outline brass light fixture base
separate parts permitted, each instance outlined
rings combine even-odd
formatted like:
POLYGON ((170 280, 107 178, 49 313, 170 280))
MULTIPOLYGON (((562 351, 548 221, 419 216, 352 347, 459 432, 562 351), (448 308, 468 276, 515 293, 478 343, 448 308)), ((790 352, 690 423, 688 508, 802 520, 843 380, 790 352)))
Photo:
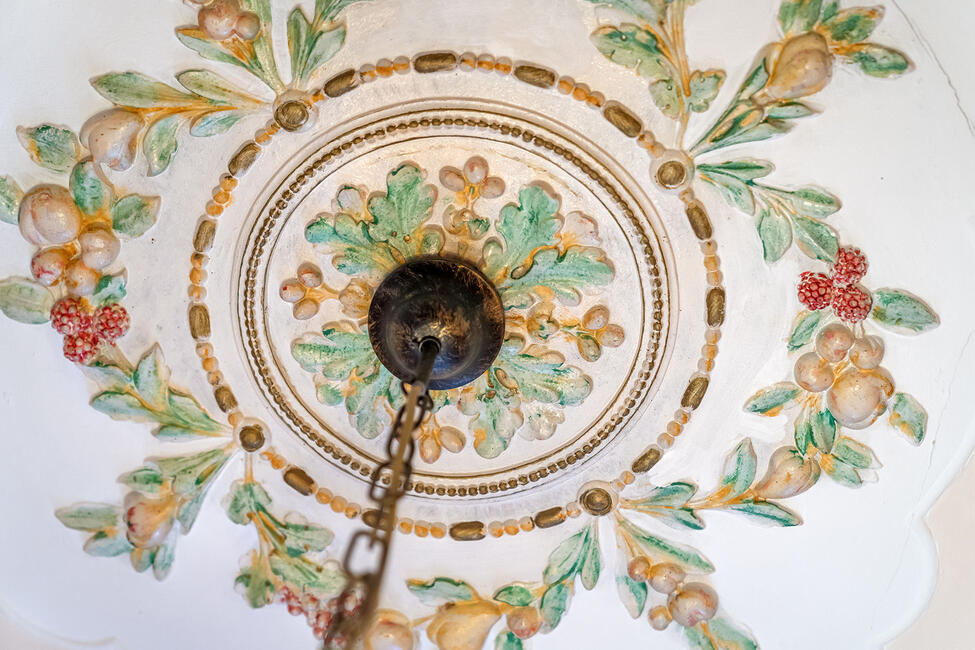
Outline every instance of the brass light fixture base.
POLYGON ((372 345, 381 363, 397 378, 410 383, 421 357, 420 348, 424 340, 435 339, 440 346, 429 384, 431 390, 443 390, 456 388, 474 381, 489 368, 501 349, 505 330, 504 309, 498 292, 488 279, 474 266, 463 260, 438 256, 425 256, 410 260, 390 273, 376 290, 369 309, 368 329, 372 345))

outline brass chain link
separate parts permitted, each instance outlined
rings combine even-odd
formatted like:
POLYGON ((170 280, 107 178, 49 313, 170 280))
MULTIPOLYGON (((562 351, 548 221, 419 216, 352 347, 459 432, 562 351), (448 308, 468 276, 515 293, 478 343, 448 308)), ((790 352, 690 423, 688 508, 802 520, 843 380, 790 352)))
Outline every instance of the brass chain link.
POLYGON ((338 604, 324 634, 324 649, 351 648, 364 631, 377 608, 381 588, 395 527, 397 503, 404 495, 413 470, 412 464, 416 446, 413 435, 434 406, 428 391, 429 378, 440 347, 435 339, 426 339, 420 343, 420 362, 412 382, 402 384, 402 389, 406 395, 406 401, 398 411, 386 446, 387 460, 376 468, 371 477, 369 499, 375 503, 377 515, 374 526, 356 532, 350 542, 343 560, 343 567, 348 580, 345 588, 337 600, 338 604), (378 558, 372 570, 353 571, 352 563, 362 543, 378 558))

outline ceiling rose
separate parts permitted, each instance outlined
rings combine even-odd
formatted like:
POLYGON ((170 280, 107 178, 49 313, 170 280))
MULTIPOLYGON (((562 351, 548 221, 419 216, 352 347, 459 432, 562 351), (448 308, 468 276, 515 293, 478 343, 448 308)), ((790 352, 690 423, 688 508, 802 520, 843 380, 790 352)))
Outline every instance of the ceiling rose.
MULTIPOLYGON (((394 524, 399 539, 380 607, 355 647, 458 650, 576 647, 558 629, 587 616, 582 593, 617 591, 620 607, 643 627, 619 629, 621 647, 657 641, 703 650, 759 648, 763 624, 748 617, 779 596, 724 599, 719 550, 743 528, 703 532, 719 513, 775 529, 800 526, 807 504, 827 529, 833 504, 855 509, 862 493, 840 492, 911 470, 909 460, 881 471, 886 432, 910 446, 931 446, 933 378, 965 341, 954 328, 929 345, 945 307, 906 258, 917 223, 871 211, 863 190, 853 190, 858 216, 831 189, 803 180, 806 150, 876 146, 867 134, 820 127, 829 99, 882 112, 873 92, 910 93, 908 46, 882 32, 883 8, 813 0, 783 0, 748 11, 687 0, 567 0, 559 47, 579 53, 565 62, 505 33, 465 45, 427 30, 415 43, 387 0, 324 0, 294 8, 269 0, 189 2, 176 38, 204 59, 169 73, 111 72, 93 77, 92 87, 110 104, 76 130, 47 122, 22 127, 16 135, 45 176, 0 179, 0 217, 32 247, 22 273, 0 281, 0 309, 13 320, 42 326, 37 333, 89 378, 92 409, 114 420, 138 422, 162 445, 143 462, 131 458, 115 502, 60 503, 55 514, 92 556, 128 558, 134 570, 167 579, 194 526, 218 504, 252 539, 233 583, 245 603, 300 615, 319 640, 337 615, 354 615, 358 603, 339 600, 347 579, 340 561, 356 528, 377 529, 384 523, 369 486, 391 483, 383 465, 398 411, 408 399, 401 366, 384 354, 377 323, 416 316, 396 275, 437 264, 471 287, 467 302, 489 305, 483 366, 454 382, 434 379, 427 413, 414 432, 415 455, 394 524), (774 21, 777 31, 719 57, 695 54, 715 19, 738 15, 774 21), (402 29, 383 56, 372 56, 381 32, 402 29), (817 138, 784 149, 801 132, 817 138)), ((441 3, 446 20, 483 19, 484 10, 441 3)), ((865 163, 896 167, 897 142, 884 154, 868 150, 865 163)), ((850 164, 852 189, 865 168, 850 164)), ((76 485, 79 500, 99 491, 76 485)), ((936 230, 930 247, 950 238, 936 230)), ((329 647, 352 647, 341 635, 329 647)))

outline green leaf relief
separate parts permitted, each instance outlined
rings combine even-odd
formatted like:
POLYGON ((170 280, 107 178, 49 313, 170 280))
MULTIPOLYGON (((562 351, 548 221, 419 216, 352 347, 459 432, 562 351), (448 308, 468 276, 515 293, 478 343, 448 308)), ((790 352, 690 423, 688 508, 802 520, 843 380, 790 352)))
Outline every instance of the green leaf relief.
POLYGON ((745 500, 745 501, 724 506, 729 510, 742 514, 760 523, 771 526, 791 527, 801 525, 803 521, 798 514, 776 503, 768 501, 761 501, 745 500))
POLYGON ((757 229, 763 248, 763 258, 768 263, 772 263, 781 259, 791 246, 793 242, 793 231, 789 219, 774 211, 763 209, 758 217, 757 229))
POLYGON ((721 485, 728 490, 728 498, 734 498, 744 493, 751 485, 755 478, 757 466, 757 457, 750 439, 744 439, 726 460, 721 481, 721 485))
POLYGON ((784 0, 780 7, 778 19, 784 33, 789 36, 811 30, 819 21, 823 4, 822 0, 784 0))
POLYGON ((873 294, 874 305, 871 316, 879 324, 892 331, 903 334, 917 334, 937 327, 940 323, 938 316, 924 301, 914 295, 902 290, 885 288, 877 290, 873 294))
POLYGON ((127 278, 125 272, 114 275, 107 274, 102 276, 97 283, 92 296, 88 299, 92 306, 98 307, 121 302, 127 294, 127 278))
POLYGON ((748 399, 744 407, 747 412, 756 413, 772 417, 779 414, 784 406, 788 405, 800 395, 802 391, 798 386, 791 382, 783 382, 761 390, 748 399))
POLYGON ((832 453, 833 457, 857 469, 876 469, 880 467, 880 464, 872 450, 867 446, 851 438, 841 436, 837 441, 832 453))
POLYGON ((111 212, 113 228, 117 233, 134 238, 141 236, 155 224, 161 204, 159 197, 148 197, 135 194, 131 194, 119 200, 112 208, 111 212))
POLYGON ((856 467, 841 460, 832 455, 828 455, 820 458, 820 464, 825 472, 836 482, 845 487, 857 488, 862 486, 864 481, 856 467))
POLYGON ((506 629, 500 632, 495 638, 494 646, 494 650, 524 650, 524 644, 522 640, 512 632, 506 629))
POLYGON ((835 443, 837 432, 837 424, 830 411, 824 410, 812 413, 808 417, 812 440, 813 445, 823 453, 828 453, 832 450, 835 443))
POLYGON ((665 562, 672 562, 681 566, 686 570, 703 573, 710 573, 714 572, 714 566, 702 555, 696 550, 690 547, 677 544, 656 536, 644 530, 629 520, 624 518, 619 525, 641 548, 654 564, 665 562))
POLYGON ((529 589, 521 585, 509 585, 498 590, 492 598, 496 601, 516 607, 528 606, 535 600, 534 595, 529 589))
POLYGON ((465 582, 442 577, 438 577, 430 581, 408 580, 407 585, 408 590, 422 602, 427 605, 438 606, 451 602, 468 601, 474 600, 477 596, 473 588, 465 582))
POLYGON ((0 221, 15 225, 19 224, 19 206, 24 194, 24 193, 17 183, 9 176, 0 176, 0 221))
POLYGON ((905 393, 896 393, 889 404, 890 414, 889 420, 891 425, 903 432, 913 444, 919 445, 923 442, 927 427, 927 412, 915 398, 905 393))
POLYGON ((346 214, 329 215, 324 213, 306 227, 305 239, 312 244, 321 244, 332 253, 332 264, 337 270, 348 275, 364 275, 377 280, 398 266, 399 262, 392 247, 385 243, 373 239, 369 232, 369 224, 357 220, 346 214))
POLYGON ((548 563, 543 573, 543 581, 549 585, 572 579, 580 570, 590 542, 591 528, 587 526, 564 541, 555 549, 549 557, 548 563))
POLYGON ((13 320, 28 324, 40 324, 48 322, 50 317, 50 312, 55 302, 55 296, 48 288, 30 279, 15 277, 0 280, 0 311, 13 320))
POLYGON ((688 99, 688 105, 693 112, 706 112, 710 107, 711 103, 717 96, 726 77, 725 72, 720 70, 708 70, 706 71, 695 71, 689 80, 690 92, 688 99))
POLYGON ((532 294, 539 286, 552 291, 563 304, 576 305, 580 303, 585 290, 608 285, 612 280, 614 275, 613 270, 601 249, 591 247, 573 246, 562 253, 552 248, 547 248, 534 255, 527 270, 519 277, 506 282, 498 289, 506 308, 524 308, 533 304, 532 294))
POLYGON ((531 185, 520 189, 518 205, 510 204, 503 207, 495 226, 504 241, 503 251, 496 241, 489 241, 484 247, 484 265, 486 273, 494 279, 519 277, 528 271, 526 266, 535 250, 554 245, 556 235, 561 225, 561 221, 557 216, 560 205, 558 199, 539 186, 531 185))
POLYGON ((882 18, 884 13, 882 7, 856 7, 838 11, 823 21, 823 27, 832 42, 838 44, 850 44, 859 43, 869 38, 882 18))
POLYGON ((800 215, 792 215, 792 221, 796 239, 796 243, 802 252, 811 258, 827 262, 834 262, 839 248, 838 238, 834 230, 816 219, 811 218, 800 215))
POLYGON ((123 73, 110 73, 94 78, 91 82, 94 89, 107 100, 118 106, 139 108, 170 107, 182 106, 194 100, 193 96, 182 92, 164 83, 137 72, 125 72, 123 73))
POLYGON ((559 624, 567 609, 570 595, 570 591, 567 585, 563 582, 559 582, 548 587, 542 597, 540 604, 540 609, 543 621, 551 629, 556 628, 559 624))
POLYGON ((887 78, 901 75, 912 69, 912 62, 902 53, 894 49, 870 43, 859 43, 848 48, 845 52, 845 57, 859 66, 862 71, 871 76, 881 78, 887 78))
POLYGON ((62 524, 71 529, 85 531, 98 531, 113 527, 117 525, 121 512, 119 507, 107 504, 98 504, 84 503, 56 510, 55 515, 62 524))
POLYGON ((645 608, 649 591, 648 586, 646 582, 637 582, 632 579, 626 574, 620 574, 616 578, 617 591, 621 601, 631 618, 636 619, 642 615, 645 608))
POLYGON ((759 644, 747 629, 723 617, 719 616, 708 622, 708 634, 704 634, 701 625, 689 628, 684 628, 684 632, 692 650, 759 650, 759 644), (712 639, 719 645, 712 644, 712 639))
POLYGON ((155 176, 166 170, 178 148, 177 132, 182 122, 182 116, 178 114, 166 117, 157 121, 147 130, 143 140, 143 151, 148 163, 148 176, 155 176))
POLYGON ((153 496, 159 494, 164 483, 164 478, 157 468, 147 466, 124 474, 118 479, 120 483, 133 490, 149 496, 153 496))
POLYGON ((623 24, 619 26, 604 26, 594 32, 591 37, 598 50, 611 61, 636 71, 636 73, 652 81, 671 78, 672 74, 668 63, 661 50, 657 37, 648 29, 632 24, 623 24))
POLYGON ((654 103, 666 117, 675 120, 679 119, 681 114, 682 102, 680 84, 672 78, 664 78, 650 83, 650 93, 654 103))
POLYGON ((122 535, 117 532, 111 534, 105 531, 98 531, 86 541, 83 547, 84 552, 95 557, 115 557, 132 551, 134 546, 122 535))
POLYGON ((358 377, 370 377, 378 371, 378 361, 367 334, 359 331, 352 330, 339 323, 331 323, 324 326, 321 335, 306 335, 292 344, 292 356, 307 372, 318 373, 330 380, 347 380, 354 371, 358 377))
POLYGON ((368 231, 373 240, 385 242, 398 251, 405 259, 419 254, 422 235, 419 231, 420 226, 432 216, 432 210, 436 197, 436 189, 431 185, 424 183, 425 175, 419 168, 410 164, 404 164, 391 171, 387 177, 387 192, 385 196, 375 196, 368 201, 368 209, 374 220, 369 226, 368 231))
POLYGON ((90 160, 76 164, 73 168, 70 177, 70 188, 74 201, 79 209, 87 215, 94 215, 109 209, 114 199, 114 193, 113 188, 102 180, 98 175, 94 163, 90 160))
POLYGON ((50 124, 43 124, 33 127, 17 127, 17 138, 35 163, 45 168, 58 173, 68 173, 82 156, 82 149, 74 132, 70 129, 50 124))
POLYGON ((795 322, 793 330, 788 340, 787 347, 790 352, 798 350, 811 343, 816 332, 826 314, 825 310, 820 310, 809 312, 801 312, 795 322))
POLYGON ((223 77, 209 70, 201 69, 193 69, 177 73, 176 78, 182 86, 192 93, 208 100, 213 104, 238 106, 251 104, 256 105, 263 104, 262 100, 256 98, 223 77))

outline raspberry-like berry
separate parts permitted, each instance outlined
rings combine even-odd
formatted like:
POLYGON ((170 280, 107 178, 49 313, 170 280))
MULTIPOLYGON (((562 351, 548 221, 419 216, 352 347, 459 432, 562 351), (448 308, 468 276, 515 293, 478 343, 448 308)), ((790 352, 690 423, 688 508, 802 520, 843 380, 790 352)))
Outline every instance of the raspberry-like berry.
POLYGON ((868 264, 865 256, 858 248, 846 247, 839 249, 836 261, 832 270, 833 283, 835 287, 848 287, 857 284, 866 275, 868 264))
POLYGON ((68 336, 91 330, 93 325, 93 317, 86 305, 81 300, 74 298, 66 298, 57 302, 53 307, 50 314, 52 326, 59 333, 68 336))
POLYGON ((798 299, 808 309, 814 311, 829 307, 833 298, 833 287, 830 278, 821 273, 803 272, 800 276, 800 281, 798 285, 798 299))
POLYGON ((124 307, 117 303, 104 306, 96 311, 94 317, 94 330, 98 337, 111 343, 122 337, 128 332, 130 325, 130 319, 128 314, 124 307))
POLYGON ((851 323, 856 323, 862 321, 869 315, 872 305, 872 298, 869 292, 859 286, 854 286, 835 290, 832 306, 835 313, 841 320, 851 323))
POLYGON ((88 330, 75 334, 66 336, 64 340, 63 349, 63 353, 66 359, 73 362, 85 365, 89 364, 95 357, 99 346, 99 339, 92 331, 88 330))

